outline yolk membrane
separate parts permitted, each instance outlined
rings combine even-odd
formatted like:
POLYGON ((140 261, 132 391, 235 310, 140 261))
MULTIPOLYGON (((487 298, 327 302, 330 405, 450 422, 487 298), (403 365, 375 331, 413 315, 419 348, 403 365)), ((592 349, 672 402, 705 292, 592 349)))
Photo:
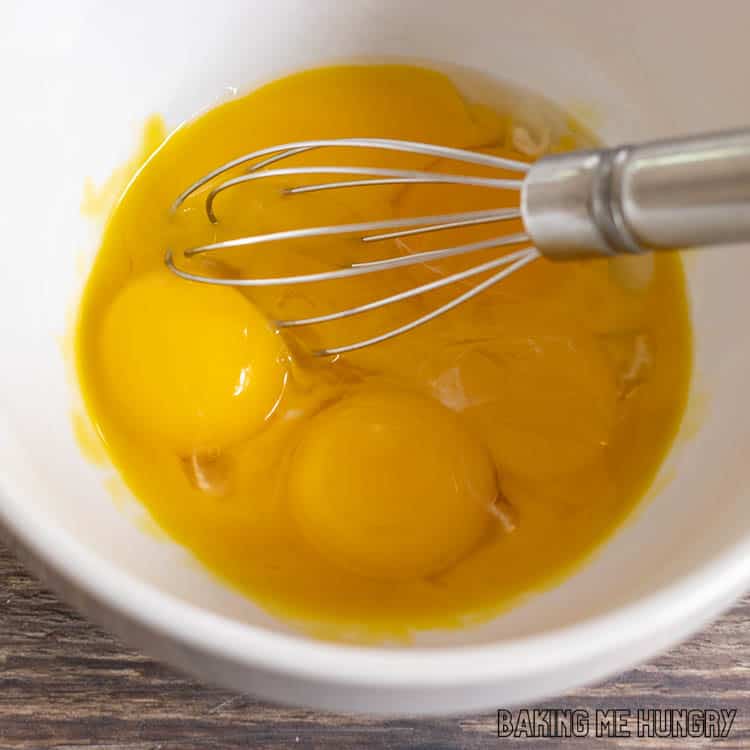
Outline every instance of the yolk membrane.
POLYGON ((98 359, 104 386, 124 423, 155 438, 173 443, 182 452, 189 453, 229 445, 256 432, 272 412, 284 389, 286 350, 282 340, 253 305, 233 288, 185 281, 162 269, 149 273, 124 287, 105 311, 98 337, 98 359))
POLYGON ((398 391, 375 390, 348 397, 320 413, 310 423, 294 455, 289 482, 290 503, 301 532, 326 555, 369 577, 400 579, 429 576, 444 570, 474 547, 491 521, 491 509, 498 492, 495 469, 487 450, 451 411, 430 399, 398 391))

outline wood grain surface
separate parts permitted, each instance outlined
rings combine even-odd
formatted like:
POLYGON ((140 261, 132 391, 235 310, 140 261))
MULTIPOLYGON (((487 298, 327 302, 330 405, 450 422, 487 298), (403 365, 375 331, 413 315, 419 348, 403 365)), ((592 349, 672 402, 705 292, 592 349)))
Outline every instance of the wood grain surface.
POLYGON ((498 739, 496 714, 434 719, 383 719, 325 714, 302 709, 274 706, 218 688, 201 685, 132 650, 79 617, 31 578, 6 550, 0 548, 0 748, 49 749, 92 747, 110 750, 171 750, 255 748, 407 748, 438 750, 452 748, 613 748, 695 748, 716 745, 722 748, 749 748, 750 740, 750 597, 708 630, 660 658, 598 686, 581 689, 546 703, 547 707, 587 710, 593 716, 597 709, 626 709, 691 708, 738 709, 731 733, 725 740, 693 739, 595 738, 547 739, 498 739))

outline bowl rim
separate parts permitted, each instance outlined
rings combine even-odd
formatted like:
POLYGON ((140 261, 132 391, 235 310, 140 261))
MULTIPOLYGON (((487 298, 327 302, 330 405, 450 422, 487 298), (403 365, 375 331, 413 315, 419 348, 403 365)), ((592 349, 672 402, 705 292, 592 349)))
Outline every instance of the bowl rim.
MULTIPOLYGON (((222 658, 239 665, 319 682, 384 688, 455 687, 463 683, 475 685, 551 672, 656 636, 692 619, 702 625, 698 615, 713 603, 732 596, 750 580, 750 535, 721 550, 705 563, 635 602, 616 607, 611 611, 549 632, 483 644, 405 648, 333 643, 298 634, 275 632, 264 627, 236 621, 187 602, 136 577, 88 549, 71 534, 55 524, 38 507, 20 503, 23 494, 7 476, 0 474, 0 520, 16 544, 49 573, 53 584, 63 581, 86 594, 95 606, 206 655, 222 658)), ((670 641, 678 641, 683 633, 677 632, 670 641)), ((750 490, 741 495, 750 502, 750 490)))

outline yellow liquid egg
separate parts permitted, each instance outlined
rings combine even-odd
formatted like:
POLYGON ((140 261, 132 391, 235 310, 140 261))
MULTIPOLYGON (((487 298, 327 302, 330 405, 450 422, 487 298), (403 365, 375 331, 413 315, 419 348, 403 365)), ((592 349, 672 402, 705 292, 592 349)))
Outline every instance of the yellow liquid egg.
MULTIPOLYGON (((209 186, 191 197, 172 215, 168 209, 184 188, 218 165, 254 150, 296 140, 371 136, 415 140, 479 150, 529 162, 545 153, 592 145, 593 138, 559 110, 525 92, 499 87, 493 100, 474 102, 444 73, 406 65, 353 65, 312 70, 288 76, 212 109, 175 131, 143 165, 112 212, 81 303, 76 334, 77 371, 88 412, 120 477, 163 530, 224 581, 269 611, 325 638, 361 641, 400 638, 431 627, 454 627, 492 617, 515 602, 562 579, 604 542, 642 498, 672 441, 683 413, 690 378, 691 336, 680 255, 565 263, 540 260, 456 309, 398 338, 335 358, 313 358, 311 350, 373 336, 420 316, 470 288, 469 280, 353 318, 297 329, 275 330, 270 321, 319 315, 403 291, 519 248, 514 246, 347 280, 264 288, 213 286, 177 279, 163 264, 167 247, 185 270, 218 278, 302 274, 520 232, 520 222, 482 225, 373 243, 342 236, 228 249, 192 258, 183 253, 192 247, 261 232, 518 205, 518 193, 445 185, 396 185, 289 196, 285 188, 320 180, 316 177, 263 179, 222 191, 213 205, 218 223, 209 223, 203 206, 209 186)), ((282 165, 352 164, 501 176, 503 172, 413 155, 350 148, 297 154, 282 165)))

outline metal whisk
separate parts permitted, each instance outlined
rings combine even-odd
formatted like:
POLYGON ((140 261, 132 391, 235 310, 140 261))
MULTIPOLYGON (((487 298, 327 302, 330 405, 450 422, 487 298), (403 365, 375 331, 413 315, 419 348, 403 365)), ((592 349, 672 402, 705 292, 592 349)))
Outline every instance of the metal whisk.
POLYGON ((486 240, 379 260, 364 261, 326 272, 262 278, 220 278, 191 273, 176 265, 172 249, 166 251, 165 264, 181 278, 214 284, 249 287, 299 284, 346 278, 512 245, 523 246, 496 258, 412 289, 354 307, 308 318, 276 321, 279 328, 319 324, 367 312, 480 274, 492 274, 451 301, 414 320, 373 337, 321 350, 314 354, 333 355, 359 349, 398 336, 450 310, 541 257, 560 260, 610 256, 750 241, 750 129, 599 150, 581 151, 545 157, 532 164, 477 152, 415 142, 373 138, 304 141, 275 146, 244 155, 213 170, 182 192, 171 207, 174 212, 197 190, 215 180, 219 183, 207 193, 205 207, 209 222, 218 222, 213 205, 218 194, 239 185, 262 179, 321 175, 336 180, 285 188, 286 195, 378 185, 419 184, 451 184, 519 191, 519 207, 295 229, 245 236, 183 250, 187 258, 225 249, 337 235, 359 236, 364 246, 374 242, 451 229, 521 219, 525 233, 499 235, 486 240), (497 178, 361 166, 269 167, 299 153, 335 148, 376 149, 429 156, 518 173, 518 179, 497 178), (222 182, 217 180, 222 174, 249 163, 245 174, 222 182))

